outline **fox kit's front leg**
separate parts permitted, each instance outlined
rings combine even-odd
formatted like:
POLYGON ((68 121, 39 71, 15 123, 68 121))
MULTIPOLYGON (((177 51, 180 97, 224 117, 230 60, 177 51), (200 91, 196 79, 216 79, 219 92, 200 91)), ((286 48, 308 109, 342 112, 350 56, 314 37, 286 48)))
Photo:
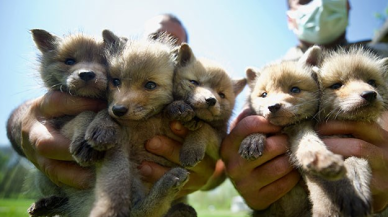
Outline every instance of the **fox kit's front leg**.
POLYGON ((218 151, 220 146, 221 140, 216 130, 209 125, 204 123, 202 127, 197 130, 189 132, 184 141, 182 148, 180 152, 180 161, 183 167, 190 167, 194 166, 204 158, 205 153, 214 159, 218 159, 219 155, 218 151))
POLYGON ((189 173, 183 168, 175 167, 177 168, 173 168, 161 177, 155 184, 151 189, 148 195, 144 198, 136 202, 133 207, 129 216, 134 217, 138 217, 173 216, 177 216, 176 212, 177 213, 184 213, 179 217, 192 217, 196 216, 195 210, 186 205, 178 205, 179 209, 175 210, 173 206, 170 211, 171 204, 174 200, 177 194, 186 183, 189 177, 188 178, 189 173), (165 214, 168 212, 166 216, 165 214))
POLYGON ((113 147, 117 145, 119 141, 116 139, 121 138, 120 131, 120 127, 118 123, 113 120, 109 114, 107 108, 98 113, 96 117, 90 124, 87 129, 85 137, 94 149, 101 151, 104 151, 113 147))
POLYGON ((61 131, 64 135, 70 137, 72 134, 72 141, 70 145, 70 152, 75 160, 82 166, 88 166, 92 165, 94 161, 98 160, 103 158, 103 153, 98 151, 94 150, 85 138, 85 133, 87 129, 88 125, 96 116, 95 112, 90 111, 86 111, 81 113, 75 117, 70 121, 64 125, 61 131))
POLYGON ((320 176, 328 180, 337 180, 343 177, 346 171, 344 165, 342 157, 329 151, 326 146, 316 133, 313 128, 313 123, 306 121, 294 126, 285 127, 284 132, 289 135, 290 139, 292 158, 296 166, 300 167, 307 173, 308 173, 320 176))
POLYGON ((131 175, 131 164, 129 160, 127 149, 118 146, 107 150, 104 159, 101 163, 96 164, 96 179, 95 196, 96 200, 89 217, 127 217, 131 208, 131 187, 133 183, 131 175))

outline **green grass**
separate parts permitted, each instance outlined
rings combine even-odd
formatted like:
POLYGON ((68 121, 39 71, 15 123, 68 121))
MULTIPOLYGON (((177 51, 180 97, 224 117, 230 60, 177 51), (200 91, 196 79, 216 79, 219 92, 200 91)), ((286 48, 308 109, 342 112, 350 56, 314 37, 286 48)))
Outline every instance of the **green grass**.
POLYGON ((27 199, 0 199, 0 216, 3 217, 25 217, 29 216, 27 212, 28 207, 33 203, 33 200, 27 199))
POLYGON ((245 212, 241 212, 233 213, 231 211, 227 210, 216 210, 212 211, 206 210, 197 210, 198 217, 249 217, 249 214, 245 212))
MULTIPOLYGON (((189 196, 189 204, 193 206, 197 212, 199 217, 249 217, 249 211, 234 213, 230 211, 231 201, 233 197, 238 195, 238 194, 229 181, 225 181, 222 185, 215 189, 211 191, 204 192, 200 191, 194 193, 189 196)), ((28 217, 27 210, 34 201, 30 199, 0 199, 0 217, 28 217)))

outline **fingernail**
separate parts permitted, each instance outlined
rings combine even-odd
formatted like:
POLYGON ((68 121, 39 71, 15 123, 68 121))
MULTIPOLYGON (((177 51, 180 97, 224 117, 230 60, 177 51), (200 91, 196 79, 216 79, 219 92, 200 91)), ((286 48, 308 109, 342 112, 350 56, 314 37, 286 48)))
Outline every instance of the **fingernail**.
POLYGON ((170 127, 174 129, 176 131, 181 131, 182 130, 182 126, 181 123, 177 122, 178 121, 173 121, 172 123, 171 121, 170 127))
POLYGON ((149 165, 145 164, 143 164, 142 166, 141 164, 140 170, 140 174, 143 176, 150 176, 152 173, 152 169, 149 165))
POLYGON ((161 142, 160 138, 156 136, 157 137, 154 137, 148 141, 146 145, 147 147, 147 149, 156 150, 160 148, 161 146, 161 142))

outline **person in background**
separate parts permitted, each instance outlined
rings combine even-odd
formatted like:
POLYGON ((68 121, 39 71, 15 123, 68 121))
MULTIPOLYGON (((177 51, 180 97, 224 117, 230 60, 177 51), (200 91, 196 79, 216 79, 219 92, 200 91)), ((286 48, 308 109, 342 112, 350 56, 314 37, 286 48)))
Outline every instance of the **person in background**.
MULTIPOLYGON (((69 151, 70 140, 63 136, 52 126, 45 120, 66 115, 75 115, 88 110, 98 112, 106 107, 106 102, 92 99, 72 96, 67 93, 56 91, 51 91, 42 96, 24 103, 14 110, 13 113, 19 112, 25 114, 25 118, 19 123, 13 123, 12 113, 7 124, 7 133, 13 147, 19 154, 25 157, 54 182, 58 185, 66 185, 78 188, 88 188, 95 175, 91 169, 82 167, 75 163, 69 151), (21 125, 21 132, 11 133, 12 129, 16 125, 21 125)), ((165 31, 175 38, 177 45, 188 40, 188 35, 186 30, 179 20, 174 16, 170 14, 163 14, 155 17, 148 22, 149 31, 153 25, 154 30, 149 33, 154 39, 160 32, 165 31)), ((190 169, 190 179, 177 197, 183 197, 190 193, 206 187, 215 170, 216 162, 205 156, 205 159, 194 167, 190 169)), ((181 144, 166 137, 157 136, 145 143, 146 149, 155 154, 162 156, 171 161, 178 163, 181 144)), ((169 168, 165 168, 152 162, 144 162, 139 168, 141 174, 145 182, 155 183, 169 168)), ((171 129, 179 136, 185 137, 187 131, 177 122, 171 122, 171 129)))
MULTIPOLYGON (((263 210, 267 208, 274 202, 283 196, 295 186, 301 180, 298 171, 291 166, 287 153, 288 147, 287 137, 280 132, 282 128, 272 125, 261 116, 249 116, 250 110, 245 108, 232 123, 230 133, 223 141, 221 149, 221 156, 225 165, 226 172, 237 190, 245 200, 248 206, 255 210, 263 210), (262 133, 269 134, 263 155, 259 159, 252 161, 248 161, 242 158, 238 153, 239 146, 244 138, 253 133, 262 133)), ((381 56, 387 56, 386 44, 381 46, 377 43, 364 42, 350 43, 346 40, 346 30, 350 8, 350 3, 346 0, 287 0, 289 8, 287 14, 289 27, 295 33, 300 43, 288 51, 284 57, 285 60, 297 60, 311 45, 318 44, 327 49, 334 49, 355 44, 367 46, 381 56)), ((327 136, 345 134, 351 134, 355 138, 332 138, 323 140, 330 150, 345 157, 355 156, 368 159, 372 170, 371 189, 373 200, 373 212, 378 213, 386 209, 388 205, 388 161, 388 113, 384 113, 382 125, 377 123, 347 122, 331 121, 320 125, 317 130, 321 136, 327 136), (373 133, 369 132, 372 127, 377 130, 373 133)))
POLYGON ((160 34, 165 32, 167 33, 176 40, 175 42, 178 46, 182 43, 188 43, 188 33, 186 29, 182 23, 175 15, 171 14, 162 14, 154 17, 149 20, 145 23, 145 35, 146 37, 150 37, 155 40, 160 36, 160 34))

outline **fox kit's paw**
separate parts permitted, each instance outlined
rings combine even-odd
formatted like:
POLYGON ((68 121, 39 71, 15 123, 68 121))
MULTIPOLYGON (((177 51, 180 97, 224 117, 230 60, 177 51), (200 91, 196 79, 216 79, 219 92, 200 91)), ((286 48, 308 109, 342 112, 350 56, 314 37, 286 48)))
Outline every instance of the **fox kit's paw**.
POLYGON ((87 129, 85 136, 85 138, 91 146, 95 149, 99 151, 104 151, 109 149, 117 145, 119 141, 117 140, 122 136, 118 135, 120 134, 120 129, 119 125, 115 122, 111 121, 108 121, 108 122, 100 124, 91 124, 87 129))
POLYGON ((370 216, 371 212, 371 204, 367 201, 360 197, 350 194, 342 198, 339 202, 341 213, 343 215, 338 215, 341 216, 350 216, 365 217, 370 216))
POLYGON ((344 162, 342 156, 333 153, 328 151, 317 151, 315 152, 311 151, 306 153, 306 154, 302 159, 302 166, 304 170, 311 173, 322 177, 328 180, 337 180, 342 178, 346 174, 346 170, 344 166, 344 162))
POLYGON ((189 176, 189 172, 185 169, 178 167, 174 168, 172 168, 168 174, 169 179, 171 184, 171 187, 175 188, 179 188, 180 189, 188 180, 189 176))
POLYGON ((31 217, 40 216, 53 216, 57 214, 61 214, 61 210, 60 208, 68 202, 68 198, 62 197, 52 196, 47 198, 43 198, 37 201, 30 206, 27 210, 31 217))
POLYGON ((191 106, 183 101, 174 101, 166 107, 165 112, 166 116, 171 120, 176 120, 180 121, 185 122, 189 121, 193 119, 195 115, 195 113, 191 106))
POLYGON ((186 204, 182 203, 179 203, 171 207, 167 214, 164 216, 169 217, 196 217, 197 215, 197 214, 194 208, 186 204))
POLYGON ((187 145, 182 148, 180 152, 180 162, 183 167, 193 167, 203 159, 205 155, 205 151, 206 146, 199 145, 195 146, 195 143, 194 145, 187 145), (190 146, 190 148, 186 148, 184 147, 189 147, 190 146))
POLYGON ((262 155, 264 148, 266 137, 264 134, 256 133, 248 136, 243 140, 240 146, 239 151, 240 156, 248 160, 254 160, 258 158, 262 155))
POLYGON ((183 126, 187 128, 188 130, 193 131, 197 130, 203 126, 203 121, 201 121, 198 119, 192 119, 192 120, 187 122, 183 122, 183 126))
POLYGON ((160 183, 160 190, 165 191, 166 194, 177 194, 186 183, 188 181, 189 175, 188 171, 182 168, 176 167, 177 168, 173 168, 164 175, 161 179, 159 185, 160 183))
POLYGON ((77 141, 73 141, 70 145, 70 152, 78 164, 85 167, 93 165, 96 162, 101 160, 104 156, 104 152, 98 151, 93 148, 86 140, 75 140, 77 141))

